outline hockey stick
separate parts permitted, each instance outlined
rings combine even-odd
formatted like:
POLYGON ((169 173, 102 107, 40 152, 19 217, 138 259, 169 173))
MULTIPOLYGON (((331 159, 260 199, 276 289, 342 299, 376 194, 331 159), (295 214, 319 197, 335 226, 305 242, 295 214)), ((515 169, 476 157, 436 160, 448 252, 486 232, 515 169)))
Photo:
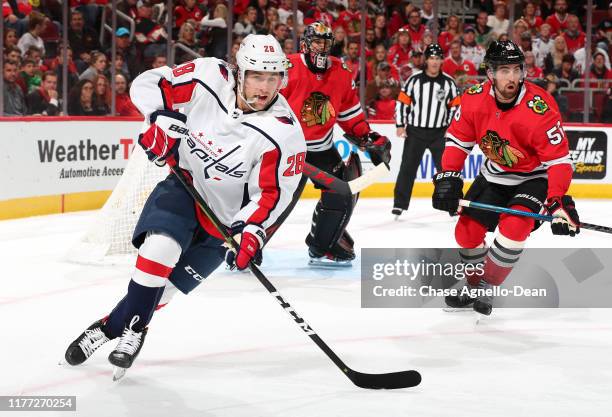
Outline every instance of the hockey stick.
POLYGON ((368 187, 389 173, 391 169, 383 162, 359 177, 348 182, 340 179, 306 162, 303 169, 303 174, 318 184, 341 194, 348 195, 355 194, 368 187))
MULTIPOLYGON (((358 387, 372 389, 396 389, 417 386, 421 381, 421 376, 418 371, 413 370, 380 374, 368 374, 355 371, 348 367, 316 333, 282 296, 278 291, 253 262, 249 262, 249 267, 252 273, 299 326, 348 378, 358 387)), ((218 218, 181 171, 171 168, 171 170, 194 199, 205 214, 220 233, 227 244, 234 249, 238 247, 237 243, 227 232, 225 228, 218 218)))
MULTIPOLYGON (((501 213, 513 214, 532 218, 543 221, 552 222, 554 218, 553 216, 513 209, 481 203, 461 199, 458 204, 463 207, 475 208, 483 210, 501 213)), ((612 234, 612 227, 609 227, 586 223, 581 222, 579 226, 584 229, 592 230, 612 234)))

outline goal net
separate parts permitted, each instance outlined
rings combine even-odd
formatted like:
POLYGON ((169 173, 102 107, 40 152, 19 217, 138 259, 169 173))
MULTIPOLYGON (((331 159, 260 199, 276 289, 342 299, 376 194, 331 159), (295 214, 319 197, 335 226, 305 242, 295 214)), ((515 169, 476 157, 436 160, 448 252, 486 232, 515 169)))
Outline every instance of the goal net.
POLYGON ((144 151, 136 145, 129 160, 125 170, 116 187, 103 207, 96 215, 94 222, 85 234, 66 256, 66 260, 76 263, 108 265, 130 263, 136 255, 136 250, 131 243, 132 234, 143 207, 149 195, 157 183, 165 178, 168 174, 168 168, 155 165, 148 160, 144 151))

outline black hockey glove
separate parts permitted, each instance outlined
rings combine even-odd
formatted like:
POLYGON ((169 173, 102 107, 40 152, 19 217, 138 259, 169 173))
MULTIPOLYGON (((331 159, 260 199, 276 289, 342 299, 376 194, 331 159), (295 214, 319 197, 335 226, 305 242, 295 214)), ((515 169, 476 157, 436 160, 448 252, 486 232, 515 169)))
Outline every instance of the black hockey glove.
POLYGON ((580 232, 580 220, 572 197, 568 195, 565 195, 561 197, 552 197, 547 200, 547 210, 553 217, 557 217, 551 223, 552 234, 556 235, 569 235, 573 237, 580 232))
POLYGON ((433 179, 434 187, 434 191, 432 197, 432 204, 435 209, 449 212, 452 215, 456 214, 459 206, 459 200, 463 198, 463 180, 461 177, 461 173, 456 171, 443 171, 436 174, 433 179))
POLYGON ((387 137, 383 136, 376 132, 370 131, 367 136, 367 140, 365 142, 365 147, 366 151, 370 154, 371 159, 374 165, 379 165, 380 163, 384 163, 388 166, 390 162, 391 158, 391 143, 387 137))
POLYGON ((344 135, 347 140, 359 147, 360 151, 368 152, 373 163, 376 166, 382 163, 389 164, 391 157, 391 143, 388 138, 374 131, 370 131, 368 134, 362 137, 357 137, 347 134, 344 135))

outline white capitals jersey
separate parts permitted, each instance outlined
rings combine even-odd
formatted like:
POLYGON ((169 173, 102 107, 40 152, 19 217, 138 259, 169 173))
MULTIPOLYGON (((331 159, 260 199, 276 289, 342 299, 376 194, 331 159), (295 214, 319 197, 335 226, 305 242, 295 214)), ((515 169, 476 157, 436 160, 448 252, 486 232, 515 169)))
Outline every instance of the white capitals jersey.
MULTIPOLYGON (((200 58, 174 68, 162 67, 144 72, 134 80, 130 93, 131 99, 147 120, 152 112, 161 109, 179 111, 186 115, 190 138, 179 141, 179 166, 191 173, 195 187, 223 223, 228 226, 237 221, 259 225, 267 229, 274 223, 290 203, 300 180, 306 153, 305 139, 299 123, 285 99, 279 94, 273 103, 264 111, 244 113, 236 107, 235 79, 227 63, 215 58, 200 58)), ((200 222, 209 233, 220 236, 198 209, 200 222)))

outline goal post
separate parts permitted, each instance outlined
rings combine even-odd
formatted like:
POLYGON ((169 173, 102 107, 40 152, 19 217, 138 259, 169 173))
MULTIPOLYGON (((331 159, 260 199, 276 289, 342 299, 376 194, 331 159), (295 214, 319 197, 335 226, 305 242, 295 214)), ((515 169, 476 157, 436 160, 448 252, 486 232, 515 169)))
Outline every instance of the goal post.
POLYGON ((144 151, 140 146, 135 146, 122 176, 103 207, 96 215, 93 222, 87 231, 65 257, 68 261, 76 263, 108 265, 129 263, 137 253, 131 242, 133 231, 147 198, 157 183, 167 177, 169 171, 166 166, 161 167, 149 161, 144 151))

